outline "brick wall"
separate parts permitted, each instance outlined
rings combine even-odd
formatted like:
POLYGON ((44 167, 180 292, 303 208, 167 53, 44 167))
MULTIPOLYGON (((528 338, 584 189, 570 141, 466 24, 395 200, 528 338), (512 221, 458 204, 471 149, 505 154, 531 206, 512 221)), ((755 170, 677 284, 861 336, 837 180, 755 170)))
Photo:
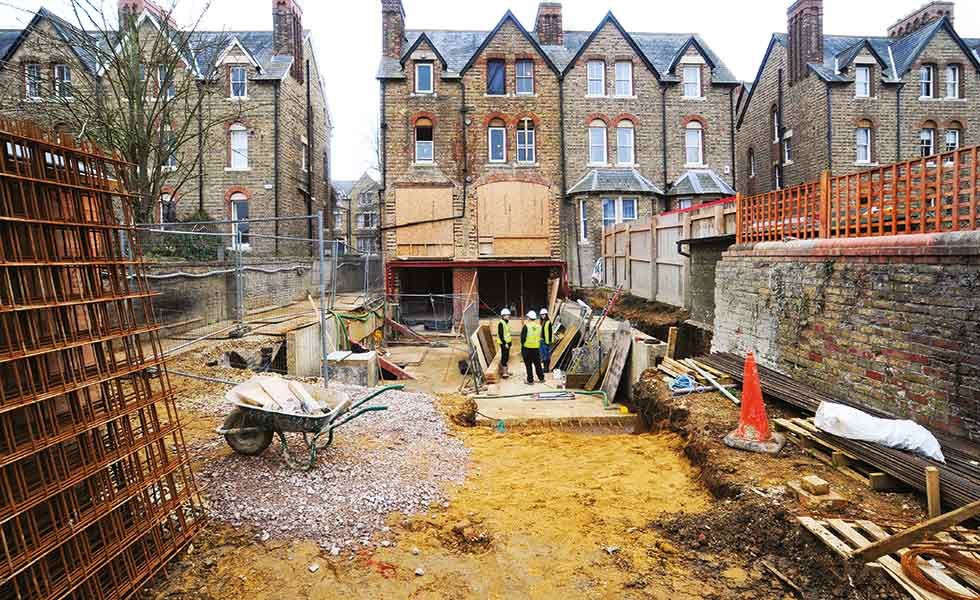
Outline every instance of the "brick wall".
MULTIPOLYGON (((145 269, 151 289, 161 294, 153 302, 156 313, 164 324, 200 319, 187 326, 192 328, 203 327, 217 322, 236 318, 236 277, 234 273, 221 274, 204 277, 177 276, 164 279, 152 278, 179 272, 197 274, 230 269, 231 264, 219 262, 203 262, 193 263, 173 262, 159 263, 147 262, 145 269)), ((248 260, 246 266, 275 272, 270 273, 253 270, 245 270, 245 311, 305 300, 307 293, 318 298, 319 269, 315 261, 306 262, 293 260, 248 260)))
POLYGON ((980 437, 980 232, 761 244, 729 250, 717 267, 713 351, 755 352, 762 365, 775 368, 834 397, 843 397, 976 441, 980 437))

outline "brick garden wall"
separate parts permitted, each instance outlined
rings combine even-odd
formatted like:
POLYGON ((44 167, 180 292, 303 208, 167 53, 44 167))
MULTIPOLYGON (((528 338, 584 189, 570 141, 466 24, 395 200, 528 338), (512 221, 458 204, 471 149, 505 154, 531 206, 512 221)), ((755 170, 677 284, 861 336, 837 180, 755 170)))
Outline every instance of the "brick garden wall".
POLYGON ((754 352, 761 363, 836 397, 845 397, 974 441, 980 438, 980 231, 876 238, 761 243, 728 251, 717 265, 713 351, 754 352))

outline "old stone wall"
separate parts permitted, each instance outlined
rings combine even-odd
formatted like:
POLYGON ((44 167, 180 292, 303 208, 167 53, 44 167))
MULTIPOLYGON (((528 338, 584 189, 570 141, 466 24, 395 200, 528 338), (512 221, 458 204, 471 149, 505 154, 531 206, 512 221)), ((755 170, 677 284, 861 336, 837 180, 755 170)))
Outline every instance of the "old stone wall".
POLYGON ((689 244, 689 281, 686 290, 686 304, 690 313, 690 319, 710 328, 714 320, 715 312, 716 267, 721 258, 723 253, 732 243, 732 237, 722 240, 705 241, 689 244))
POLYGON ((755 352, 761 364, 785 373, 832 396, 853 400, 952 434, 980 440, 980 231, 857 239, 759 243, 752 247, 740 246, 725 253, 717 267, 713 351, 755 352))

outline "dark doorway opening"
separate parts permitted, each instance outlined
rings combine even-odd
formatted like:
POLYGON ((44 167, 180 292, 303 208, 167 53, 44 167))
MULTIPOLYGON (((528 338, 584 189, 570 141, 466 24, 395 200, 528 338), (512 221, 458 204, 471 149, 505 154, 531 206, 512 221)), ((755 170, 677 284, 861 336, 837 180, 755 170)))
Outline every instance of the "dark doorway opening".
POLYGON ((435 331, 447 331, 452 328, 453 314, 453 280, 451 268, 408 268, 400 270, 399 279, 399 294, 392 302, 396 319, 405 325, 411 327, 421 326, 424 330, 435 331))
POLYGON ((480 268, 478 274, 479 293, 481 302, 481 314, 488 316, 498 313, 502 308, 508 307, 514 315, 523 315, 532 310, 537 312, 548 304, 548 282, 550 271, 549 267, 533 267, 523 268, 516 267, 494 267, 480 268))

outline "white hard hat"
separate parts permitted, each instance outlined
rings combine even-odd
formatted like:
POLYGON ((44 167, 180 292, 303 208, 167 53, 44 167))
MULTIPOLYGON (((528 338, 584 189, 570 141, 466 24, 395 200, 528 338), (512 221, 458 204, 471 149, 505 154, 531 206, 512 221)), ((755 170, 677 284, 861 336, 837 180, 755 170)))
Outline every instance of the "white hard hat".
POLYGON ((548 315, 548 311, 547 308, 542 308, 539 312, 538 314, 542 316, 544 316, 548 315))
POLYGON ((510 310, 507 308, 505 308, 500 311, 501 316, 510 316, 511 314, 510 310))
POLYGON ((532 320, 536 320, 537 318, 536 312, 532 310, 527 313, 527 318, 532 320))

